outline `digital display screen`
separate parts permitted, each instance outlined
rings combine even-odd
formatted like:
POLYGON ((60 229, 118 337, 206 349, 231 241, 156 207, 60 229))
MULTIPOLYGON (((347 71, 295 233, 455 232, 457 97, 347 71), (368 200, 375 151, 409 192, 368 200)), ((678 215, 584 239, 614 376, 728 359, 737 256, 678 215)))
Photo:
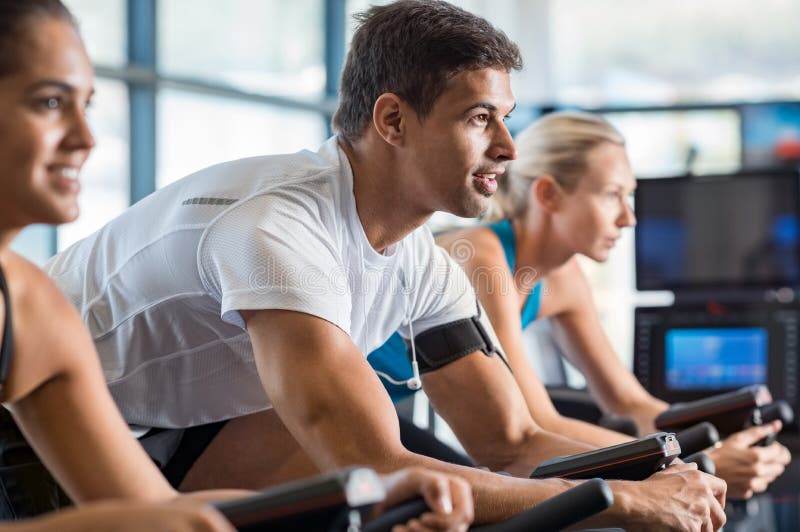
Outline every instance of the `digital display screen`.
POLYGON ((665 372, 667 388, 673 390, 714 390, 740 387, 749 385, 766 383, 767 371, 768 335, 764 328, 689 328, 669 330, 665 336, 665 372))
POLYGON ((750 168, 786 167, 800 163, 800 102, 775 102, 743 105, 741 109, 743 122, 743 166, 750 168))
POLYGON ((636 276, 638 290, 675 290, 692 288, 745 287, 773 288, 800 284, 800 264, 798 200, 800 196, 797 177, 791 173, 755 173, 741 175, 639 180, 635 198, 636 225, 636 276))

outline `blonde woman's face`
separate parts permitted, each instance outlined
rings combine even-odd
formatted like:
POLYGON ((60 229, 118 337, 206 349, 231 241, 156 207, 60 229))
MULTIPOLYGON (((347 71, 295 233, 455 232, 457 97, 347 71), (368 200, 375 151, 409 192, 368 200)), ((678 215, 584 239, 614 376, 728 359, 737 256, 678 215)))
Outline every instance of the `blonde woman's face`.
POLYGON ((556 227, 562 237, 568 242, 575 253, 579 253, 599 262, 604 262, 620 236, 622 229, 635 225, 636 221, 631 204, 631 197, 636 185, 625 150, 621 146, 606 142, 591 149, 587 154, 587 172, 579 178, 573 190, 565 191, 561 207, 556 214, 556 227))

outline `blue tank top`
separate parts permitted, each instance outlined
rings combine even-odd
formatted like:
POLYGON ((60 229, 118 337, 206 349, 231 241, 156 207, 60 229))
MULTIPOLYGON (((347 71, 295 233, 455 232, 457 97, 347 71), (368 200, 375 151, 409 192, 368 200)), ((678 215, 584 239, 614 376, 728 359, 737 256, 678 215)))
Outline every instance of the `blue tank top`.
MULTIPOLYGON (((380 371, 387 374, 397 381, 404 381, 410 379, 413 375, 409 358, 406 354, 406 346, 401 336, 395 332, 386 343, 369 354, 367 360, 376 371, 380 371)), ((509 268, 513 273, 516 260, 516 243, 512 225, 508 219, 487 225, 496 234, 502 245, 509 268)), ((531 322, 535 321, 539 311, 541 296, 542 283, 541 281, 534 286, 523 307, 521 315, 522 329, 526 328, 531 322)), ((397 402, 416 393, 405 386, 392 384, 381 376, 381 380, 393 401, 397 402)))
MULTIPOLYGON (((516 240, 510 220, 505 219, 487 226, 493 230, 498 237, 502 245, 510 271, 514 272, 516 261, 516 240)), ((538 314, 541 301, 541 296, 542 282, 538 282, 534 287, 526 300, 521 313, 521 323, 523 329, 536 320, 538 314)))

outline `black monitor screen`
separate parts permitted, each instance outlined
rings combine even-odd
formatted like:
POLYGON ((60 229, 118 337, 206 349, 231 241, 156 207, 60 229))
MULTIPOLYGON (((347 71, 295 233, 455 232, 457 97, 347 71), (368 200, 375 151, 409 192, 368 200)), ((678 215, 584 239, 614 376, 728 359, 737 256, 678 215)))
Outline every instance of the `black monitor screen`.
POLYGON ((765 384, 767 379, 768 337, 766 328, 692 328, 668 330, 665 335, 665 373, 666 387, 671 390, 714 390, 734 388, 755 384, 765 384))
POLYGON ((638 182, 635 198, 635 208, 638 221, 636 228, 636 268, 637 288, 641 290, 669 290, 730 287, 734 288, 796 286, 800 277, 800 253, 798 249, 800 192, 796 173, 759 173, 728 176, 710 176, 686 178, 643 179, 638 182))

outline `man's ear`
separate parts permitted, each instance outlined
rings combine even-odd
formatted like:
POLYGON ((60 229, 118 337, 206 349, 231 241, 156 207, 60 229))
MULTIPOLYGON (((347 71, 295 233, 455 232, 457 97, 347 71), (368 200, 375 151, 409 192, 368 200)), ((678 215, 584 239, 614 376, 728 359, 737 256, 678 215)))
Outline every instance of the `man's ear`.
POLYGON ((388 143, 392 145, 399 145, 402 143, 405 131, 405 125, 404 106, 401 98, 393 93, 383 93, 377 99, 374 105, 373 112, 373 124, 378 134, 388 143))
POLYGON ((550 175, 542 175, 534 179, 531 186, 529 201, 534 201, 539 204, 544 211, 550 213, 557 211, 560 207, 563 194, 563 189, 559 183, 550 175))

